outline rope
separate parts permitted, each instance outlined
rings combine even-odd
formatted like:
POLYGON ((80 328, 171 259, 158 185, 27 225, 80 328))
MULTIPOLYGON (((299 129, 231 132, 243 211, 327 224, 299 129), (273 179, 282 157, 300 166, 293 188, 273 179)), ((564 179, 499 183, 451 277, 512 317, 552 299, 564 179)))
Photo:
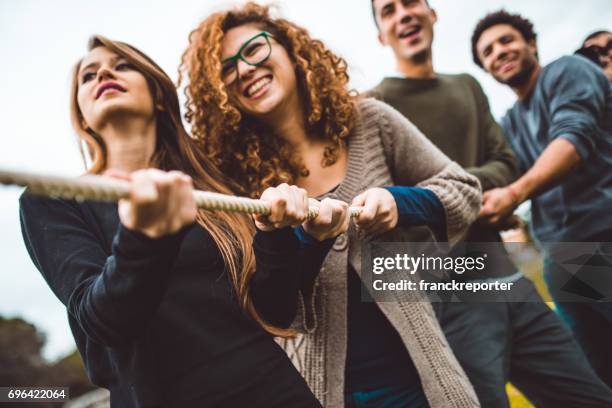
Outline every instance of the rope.
MULTIPOLYGON (((94 175, 86 175, 78 178, 74 178, 25 172, 17 172, 0 169, 0 184, 27 187, 30 193, 58 198, 73 199, 79 201, 90 200, 115 202, 120 199, 129 197, 130 188, 127 181, 94 175)), ((217 193, 195 190, 193 194, 198 208, 217 211, 237 212, 266 215, 270 213, 270 208, 266 201, 217 193)), ((358 216, 364 207, 349 207, 349 215, 353 217, 358 216)), ((319 211, 311 206, 308 211, 308 219, 313 219, 317 217, 319 211)))

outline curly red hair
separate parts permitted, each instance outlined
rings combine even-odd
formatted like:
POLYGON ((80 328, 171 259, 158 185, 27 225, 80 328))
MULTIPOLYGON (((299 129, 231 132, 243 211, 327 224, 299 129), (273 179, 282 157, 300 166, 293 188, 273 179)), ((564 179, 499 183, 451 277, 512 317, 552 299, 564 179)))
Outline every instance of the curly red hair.
POLYGON ((284 19, 271 17, 269 7, 250 2, 244 5, 228 11, 214 13, 204 20, 189 36, 189 46, 182 56, 182 63, 179 69, 179 83, 185 73, 190 81, 185 89, 187 113, 185 117, 192 126, 192 132, 209 158, 237 183, 237 187, 243 194, 257 197, 268 187, 284 183, 295 184, 296 178, 309 174, 300 159, 295 157, 289 144, 283 139, 275 136, 264 125, 241 113, 231 102, 225 85, 221 77, 221 45, 225 33, 232 28, 247 24, 255 24, 271 34, 287 51, 296 68, 296 76, 300 95, 304 108, 304 120, 307 134, 330 142, 325 150, 322 165, 329 166, 337 161, 340 149, 345 145, 355 121, 355 95, 346 88, 349 80, 346 62, 327 48, 321 41, 313 39, 305 29, 284 19))

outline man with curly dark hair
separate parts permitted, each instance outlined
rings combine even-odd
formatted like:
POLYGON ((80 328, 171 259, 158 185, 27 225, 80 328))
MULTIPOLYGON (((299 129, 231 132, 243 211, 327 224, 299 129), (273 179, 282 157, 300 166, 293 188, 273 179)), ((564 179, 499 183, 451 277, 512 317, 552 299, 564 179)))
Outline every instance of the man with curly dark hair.
MULTIPOLYGON (((473 32, 471 41, 472 49, 472 57, 474 61, 479 67, 484 68, 482 61, 481 61, 476 48, 476 43, 484 31, 495 25, 502 24, 506 24, 510 25, 521 34, 521 35, 527 42, 536 41, 537 35, 534 30, 533 24, 530 21, 523 18, 517 14, 510 14, 504 10, 501 10, 490 14, 479 22, 473 32)), ((534 52, 536 57, 538 56, 537 49, 534 52)))
POLYGON ((519 98, 502 120, 502 127, 517 155, 524 175, 508 186, 485 193, 481 216, 490 223, 511 213, 522 202, 531 199, 534 233, 545 251, 545 277, 561 316, 569 324, 595 370, 608 385, 612 385, 612 355, 609 351, 609 340, 612 336, 612 278, 610 267, 612 263, 612 227, 610 212, 612 205, 612 90, 603 72, 590 62, 578 56, 565 56, 543 67, 539 64, 535 34, 532 23, 520 16, 502 10, 488 15, 477 24, 472 37, 472 48, 475 62, 502 84, 508 85, 519 98), (587 253, 581 253, 583 259, 593 255, 597 262, 580 261, 571 242, 593 242, 587 253), (574 260, 570 262, 580 267, 565 262, 571 254, 574 260), (600 264, 604 269, 590 266, 600 264))
MULTIPOLYGON (((463 293, 456 293, 463 301, 446 302, 438 305, 437 315, 451 347, 474 386, 483 407, 508 407, 505 384, 510 380, 540 406, 607 406, 610 401, 589 396, 598 389, 590 384, 598 381, 568 330, 538 295, 532 282, 522 275, 510 260, 503 246, 497 226, 472 225, 466 240, 471 251, 483 250, 482 242, 487 242, 486 250, 489 261, 484 272, 464 274, 460 279, 468 281, 493 281, 514 282, 511 294, 492 292, 485 297, 468 297, 463 293), (569 384, 566 374, 570 369, 581 373, 569 384)), ((499 126, 492 117, 487 98, 475 78, 467 74, 451 75, 434 71, 432 47, 437 14, 427 1, 373 0, 372 5, 380 42, 393 50, 396 62, 396 73, 386 78, 371 91, 372 95, 390 104, 416 124, 442 151, 477 177, 485 191, 508 184, 518 177, 517 161, 499 126)), ((412 241, 425 240, 420 231, 412 230, 412 241)))

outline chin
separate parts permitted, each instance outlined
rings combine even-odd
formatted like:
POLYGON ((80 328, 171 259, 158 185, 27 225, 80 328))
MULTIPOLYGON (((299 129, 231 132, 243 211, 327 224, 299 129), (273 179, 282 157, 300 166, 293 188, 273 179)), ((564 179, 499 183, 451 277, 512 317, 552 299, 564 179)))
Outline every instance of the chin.
POLYGON ((253 116, 261 116, 266 115, 272 112, 280 105, 276 99, 271 96, 266 96, 260 100, 254 101, 249 101, 246 103, 242 103, 242 105, 249 114, 253 116))
POLYGON ((512 87, 517 87, 521 86, 525 84, 529 81, 531 76, 533 72, 536 67, 535 63, 531 64, 529 60, 523 60, 520 64, 514 71, 507 74, 503 80, 503 83, 512 87))
POLYGON ((502 77, 498 77, 497 80, 501 83, 512 87, 516 87, 522 85, 525 81, 525 74, 521 72, 517 72, 510 75, 509 75, 502 77))
POLYGON ((113 120, 113 118, 121 114, 123 110, 121 107, 111 106, 104 106, 103 108, 98 110, 95 115, 97 124, 103 124, 113 120))
POLYGON ((101 103, 98 110, 99 114, 103 115, 108 114, 113 114, 117 112, 117 111, 128 110, 132 107, 133 104, 130 104, 129 101, 126 101, 119 98, 109 99, 101 103))
POLYGON ((154 108, 151 106, 136 106, 132 103, 128 103, 127 101, 108 101, 111 102, 103 106, 98 112, 96 116, 99 118, 98 122, 103 123, 117 119, 123 119, 128 116, 146 117, 148 116, 152 117, 154 114, 154 108))
POLYGON ((427 53, 428 47, 422 41, 421 43, 405 48, 402 53, 405 59, 420 60, 427 58, 427 53))
POLYGON ((499 75, 493 75, 493 78, 498 82, 504 85, 505 85, 509 84, 507 82, 509 78, 503 77, 499 75))

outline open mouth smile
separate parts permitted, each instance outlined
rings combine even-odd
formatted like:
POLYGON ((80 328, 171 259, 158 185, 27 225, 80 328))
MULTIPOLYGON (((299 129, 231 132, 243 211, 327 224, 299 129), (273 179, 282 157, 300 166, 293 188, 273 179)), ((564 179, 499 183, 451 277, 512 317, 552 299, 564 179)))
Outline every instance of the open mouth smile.
POLYGON ((272 75, 266 75, 254 81, 249 85, 246 88, 242 94, 246 97, 252 97, 258 94, 263 89, 267 87, 272 81, 272 75))
POLYGON ((398 36, 401 40, 407 39, 411 40, 417 37, 421 30, 421 26, 412 26, 414 27, 409 27, 405 29, 398 34, 398 36))
POLYGON ((503 74, 511 70, 515 67, 517 59, 517 58, 512 57, 514 58, 507 59, 500 61, 497 67, 496 71, 499 73, 503 74))

